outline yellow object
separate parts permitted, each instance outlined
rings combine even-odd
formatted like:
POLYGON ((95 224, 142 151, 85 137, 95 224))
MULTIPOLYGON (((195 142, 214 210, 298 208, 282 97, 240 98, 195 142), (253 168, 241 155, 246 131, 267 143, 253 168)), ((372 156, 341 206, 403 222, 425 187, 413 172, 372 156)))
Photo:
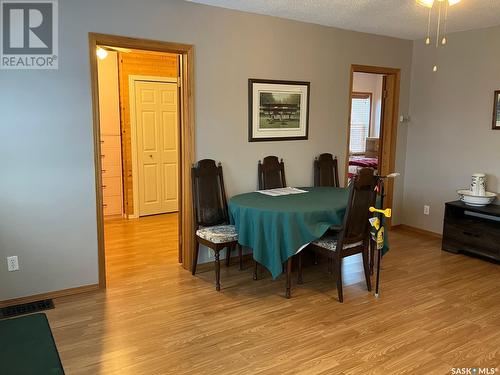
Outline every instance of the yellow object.
POLYGON ((389 208, 388 208, 384 210, 378 209, 374 207, 370 207, 369 210, 371 212, 373 212, 382 213, 385 217, 390 218, 392 215, 392 210, 389 208))
POLYGON ((369 221, 372 226, 373 227, 378 231, 380 227, 380 220, 376 217, 372 217, 374 218, 370 218, 369 221))
MULTIPOLYGON (((384 246, 384 228, 381 224, 380 219, 377 217, 376 217, 368 219, 370 220, 370 224, 375 228, 376 232, 376 238, 374 238, 376 241, 376 245, 379 250, 383 248, 384 246)), ((371 212, 375 212, 383 214, 385 217, 390 218, 392 215, 392 209, 388 208, 384 210, 375 208, 376 207, 370 207, 369 210, 371 212)))
POLYGON ((384 244, 384 227, 381 227, 379 231, 378 229, 376 241, 377 247, 379 250, 383 248, 384 244))

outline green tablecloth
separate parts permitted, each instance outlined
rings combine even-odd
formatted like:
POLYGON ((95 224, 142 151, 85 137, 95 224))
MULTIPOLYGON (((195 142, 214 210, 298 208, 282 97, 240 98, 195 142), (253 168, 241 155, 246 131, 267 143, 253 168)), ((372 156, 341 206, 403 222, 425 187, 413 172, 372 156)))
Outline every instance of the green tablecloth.
POLYGON ((231 198, 229 202, 229 214, 231 223, 235 225, 239 236, 239 244, 253 249, 253 256, 256 261, 268 268, 274 279, 282 273, 282 264, 303 246, 322 236, 331 225, 341 225, 345 212, 348 199, 348 190, 343 188, 321 187, 309 187, 301 189, 309 191, 306 193, 274 197, 255 192, 238 195, 231 198))

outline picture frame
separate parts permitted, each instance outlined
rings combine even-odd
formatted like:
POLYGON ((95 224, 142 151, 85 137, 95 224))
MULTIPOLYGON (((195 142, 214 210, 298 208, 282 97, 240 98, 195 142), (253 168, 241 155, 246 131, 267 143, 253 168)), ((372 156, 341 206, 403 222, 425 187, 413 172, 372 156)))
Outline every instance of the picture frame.
POLYGON ((492 128, 494 130, 500 130, 500 90, 496 90, 494 93, 493 113, 492 128))
POLYGON ((310 82, 260 79, 248 79, 248 113, 249 117, 248 132, 248 142, 275 141, 307 140, 309 131, 309 114, 310 82))

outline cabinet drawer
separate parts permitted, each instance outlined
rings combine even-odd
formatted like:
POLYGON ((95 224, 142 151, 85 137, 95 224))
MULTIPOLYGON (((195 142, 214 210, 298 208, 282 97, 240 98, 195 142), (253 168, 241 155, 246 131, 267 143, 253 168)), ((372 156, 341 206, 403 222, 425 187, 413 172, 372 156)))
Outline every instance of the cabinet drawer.
POLYGON ((121 166, 121 154, 119 149, 113 149, 113 151, 107 150, 101 150, 101 163, 103 167, 103 169, 107 169, 104 167, 115 166, 121 166))
POLYGON ((483 254, 488 256, 499 257, 500 253, 500 233, 493 223, 479 222, 474 222, 467 220, 463 222, 458 222, 454 220, 445 220, 444 224, 443 243, 444 247, 460 251, 470 251, 483 254))
POLYGON ((108 148, 121 148, 121 137, 119 136, 110 136, 102 135, 101 138, 101 149, 108 148))
POLYGON ((103 201, 103 205, 104 215, 115 215, 122 214, 122 197, 120 196, 114 196, 112 197, 104 197, 103 201))
POLYGON ((121 177, 122 169, 120 165, 107 165, 105 168, 104 165, 102 171, 102 176, 103 178, 110 177, 121 177))
POLYGON ((107 177, 103 178, 103 197, 117 196, 121 196, 122 192, 121 179, 120 177, 107 177))

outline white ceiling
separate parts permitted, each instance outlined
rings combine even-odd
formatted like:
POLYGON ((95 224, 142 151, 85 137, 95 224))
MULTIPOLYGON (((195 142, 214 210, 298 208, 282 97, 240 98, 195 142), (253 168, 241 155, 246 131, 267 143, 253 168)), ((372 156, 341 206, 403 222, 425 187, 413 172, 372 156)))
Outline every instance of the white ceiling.
MULTIPOLYGON (((417 39, 425 36, 427 25, 428 8, 417 5, 415 0, 186 0, 192 2, 232 9, 290 19, 351 30, 408 39, 417 39)), ((448 31, 452 32, 483 28, 491 26, 500 25, 500 0, 463 0, 449 9, 448 31)))

